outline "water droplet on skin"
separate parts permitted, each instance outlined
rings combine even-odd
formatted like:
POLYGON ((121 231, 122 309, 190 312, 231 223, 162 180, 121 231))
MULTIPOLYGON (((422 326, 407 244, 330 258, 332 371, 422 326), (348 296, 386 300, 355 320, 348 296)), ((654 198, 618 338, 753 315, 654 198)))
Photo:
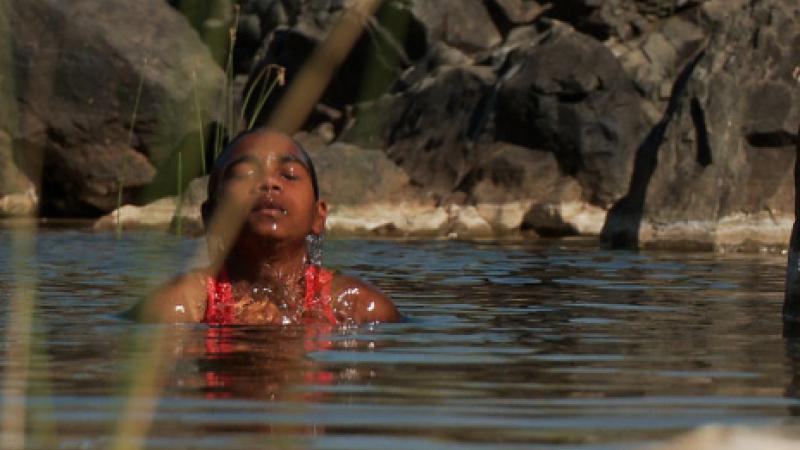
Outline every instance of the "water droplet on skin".
POLYGON ((308 261, 310 264, 322 266, 322 246, 324 239, 323 235, 313 235, 311 234, 306 236, 306 238, 308 261))
POLYGON ((185 309, 184 305, 180 304, 176 304, 178 305, 175 305, 175 313, 178 314, 185 314, 185 309))
POLYGON ((376 306, 374 301, 372 301, 368 304, 367 311, 371 312, 374 311, 376 306))

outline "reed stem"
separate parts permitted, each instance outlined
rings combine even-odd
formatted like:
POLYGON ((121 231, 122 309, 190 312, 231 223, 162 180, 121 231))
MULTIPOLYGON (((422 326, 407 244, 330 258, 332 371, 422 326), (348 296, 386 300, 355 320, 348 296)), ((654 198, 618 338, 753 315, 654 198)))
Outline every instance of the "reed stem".
POLYGON ((202 112, 200 108, 197 92, 196 79, 196 72, 193 72, 192 83, 193 98, 197 117, 200 139, 201 163, 202 175, 207 174, 205 142, 205 135, 202 116, 202 112))
MULTIPOLYGON (((138 110, 140 102, 142 92, 143 88, 144 76, 144 67, 141 72, 138 85, 134 103, 134 107, 132 112, 131 121, 129 127, 127 141, 127 145, 130 147, 132 143, 133 133, 134 128, 137 118, 138 110)), ((147 59, 144 60, 144 66, 148 65, 147 64, 147 59)))
MULTIPOLYGON (((262 92, 258 100, 258 104, 252 114, 247 128, 248 130, 252 129, 261 111, 265 105, 267 100, 271 94, 277 84, 283 84, 283 76, 282 72, 279 72, 267 90, 263 93, 263 84, 262 87, 262 92)), ((281 67, 280 70, 284 70, 281 67)))
POLYGON ((121 210, 122 204, 123 184, 123 180, 120 176, 117 181, 118 181, 118 186, 116 206, 116 221, 115 225, 116 235, 117 239, 121 238, 122 233, 121 210))
POLYGON ((178 152, 177 171, 177 194, 176 217, 176 232, 179 237, 181 236, 182 228, 182 211, 181 213, 182 205, 182 174, 183 170, 182 163, 182 151, 178 152))
POLYGON ((32 270, 35 264, 31 264, 35 251, 35 230, 31 222, 24 222, 12 231, 11 252, 13 263, 15 286, 11 293, 5 339, 8 346, 5 358, 5 368, 0 389, 0 396, 3 400, 1 410, 0 435, 2 435, 2 448, 8 450, 21 450, 26 447, 27 409, 27 394, 30 378, 31 352, 33 333, 33 320, 36 286, 37 282, 32 270))
POLYGON ((229 29, 229 44, 225 71, 226 93, 225 110, 226 126, 229 133, 234 134, 237 132, 236 116, 234 112, 234 70, 233 65, 235 44, 237 37, 237 33, 240 14, 240 9, 239 5, 234 5, 235 12, 233 21, 229 29))
MULTIPOLYGON (((145 74, 144 67, 148 66, 146 57, 143 61, 143 67, 141 71, 134 101, 134 106, 131 115, 131 120, 129 126, 127 138, 127 147, 131 148, 133 141, 133 133, 138 113, 142 93, 145 74)), ((121 209, 122 205, 123 183, 123 179, 120 175, 117 180, 118 184, 117 200, 116 205, 116 215, 115 234, 117 239, 121 238, 122 234, 121 209)))

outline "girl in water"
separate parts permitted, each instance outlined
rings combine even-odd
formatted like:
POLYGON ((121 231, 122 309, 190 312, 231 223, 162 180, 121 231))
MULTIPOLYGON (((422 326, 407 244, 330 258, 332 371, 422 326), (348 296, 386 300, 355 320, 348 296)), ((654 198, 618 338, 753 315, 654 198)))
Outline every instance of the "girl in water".
POLYGON ((327 205, 320 197, 314 167, 307 153, 290 136, 267 129, 259 129, 239 134, 220 155, 209 177, 208 198, 202 209, 211 266, 177 277, 133 308, 132 313, 138 318, 149 321, 202 322, 218 325, 237 324, 295 324, 320 321, 330 324, 355 324, 398 321, 401 316, 388 297, 375 288, 356 278, 333 273, 320 266, 309 253, 309 242, 318 241, 325 228, 327 205))

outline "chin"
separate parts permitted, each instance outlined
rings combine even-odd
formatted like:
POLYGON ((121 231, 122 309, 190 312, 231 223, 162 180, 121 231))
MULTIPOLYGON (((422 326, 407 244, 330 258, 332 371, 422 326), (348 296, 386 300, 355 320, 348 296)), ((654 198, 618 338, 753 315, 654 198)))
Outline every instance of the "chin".
POLYGON ((298 238, 297 233, 287 224, 272 220, 251 220, 246 223, 242 233, 260 241, 288 241, 298 239, 305 239, 305 233, 298 238))
POLYGON ((255 223, 248 223, 243 231, 247 234, 261 238, 280 239, 285 237, 285 228, 274 222, 260 221, 255 223))

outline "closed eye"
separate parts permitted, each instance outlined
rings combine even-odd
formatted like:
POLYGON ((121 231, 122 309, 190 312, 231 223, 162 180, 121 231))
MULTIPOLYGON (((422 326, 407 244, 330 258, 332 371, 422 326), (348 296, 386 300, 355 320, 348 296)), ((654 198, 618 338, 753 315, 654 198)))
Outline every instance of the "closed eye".
POLYGON ((281 177, 287 180, 291 181, 295 181, 301 179, 302 175, 301 169, 303 166, 295 161, 291 161, 291 162, 284 164, 280 173, 281 177))
POLYGON ((255 177, 259 171, 257 163, 250 158, 242 158, 242 159, 232 162, 225 170, 223 174, 223 180, 243 180, 255 177))
POLYGON ((242 180, 254 177, 257 171, 253 168, 238 167, 240 168, 235 168, 226 172, 225 180, 242 180))
POLYGON ((294 181, 299 179, 299 176, 295 175, 294 173, 288 172, 285 172, 281 173, 281 176, 288 180, 294 181))

